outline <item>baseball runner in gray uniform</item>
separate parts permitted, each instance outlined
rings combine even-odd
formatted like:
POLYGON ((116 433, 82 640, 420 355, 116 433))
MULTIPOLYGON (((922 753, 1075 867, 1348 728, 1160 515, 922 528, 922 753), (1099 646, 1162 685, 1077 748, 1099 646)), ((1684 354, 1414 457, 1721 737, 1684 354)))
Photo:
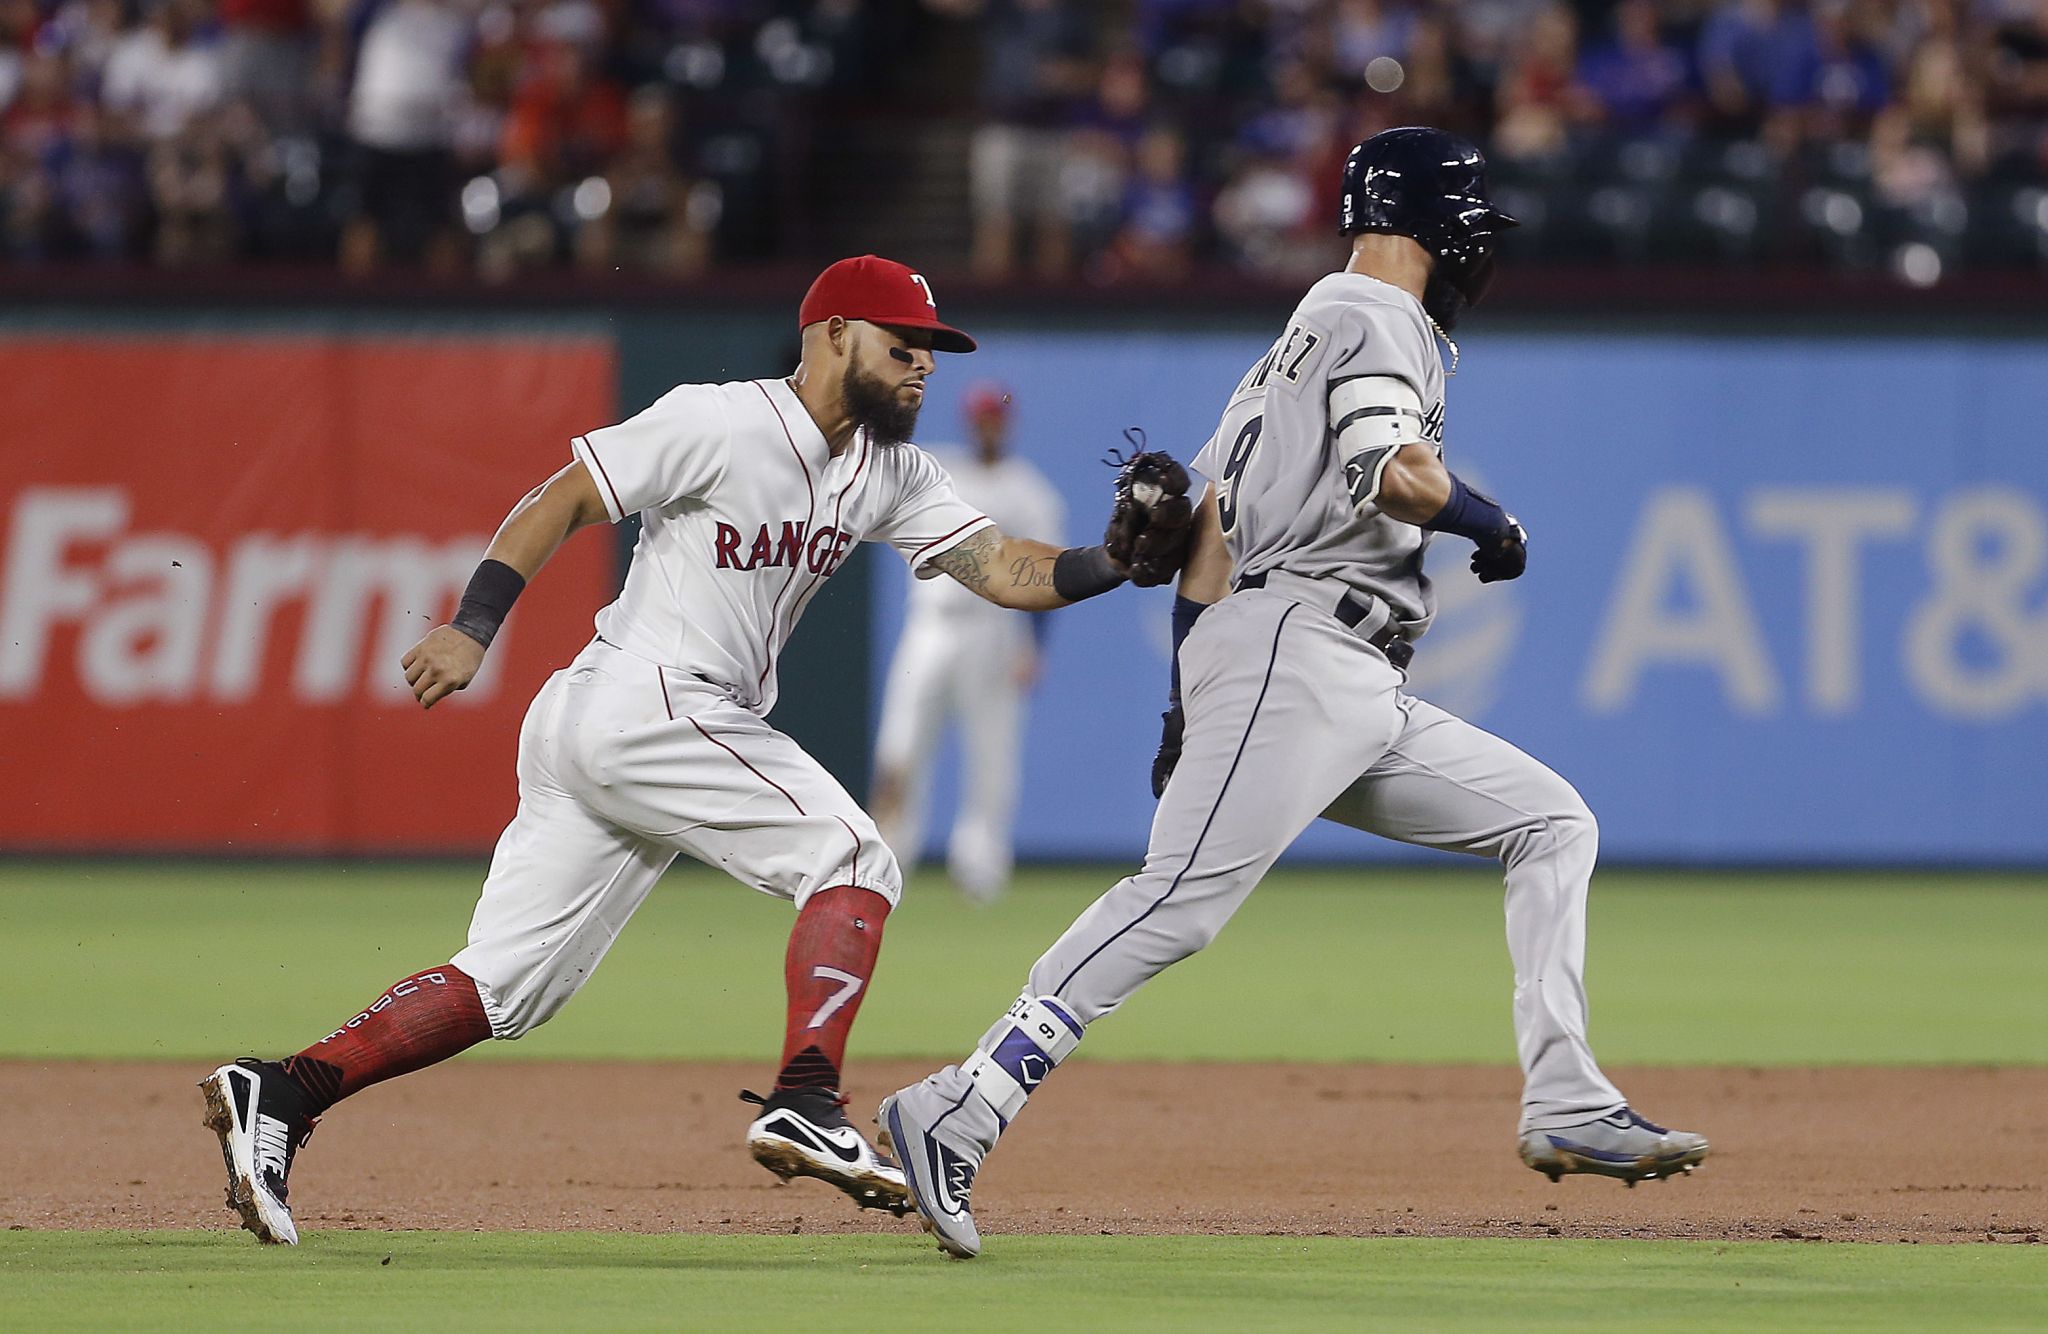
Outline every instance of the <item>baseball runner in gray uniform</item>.
POLYGON ((1208 945, 1288 845, 1318 816, 1412 844, 1496 858, 1505 866, 1507 935, 1515 974, 1514 1021, 1525 1082, 1518 1149, 1525 1164, 1552 1177, 1588 1172, 1634 1181, 1689 1172, 1709 1151, 1704 1137, 1655 1125, 1634 1112, 1592 1058, 1583 980, 1587 893, 1598 844, 1594 818, 1568 782, 1513 746, 1404 691, 1405 668, 1435 609, 1422 555, 1435 531, 1468 538, 1482 582, 1519 577, 1527 559, 1527 535, 1511 514, 1449 473, 1442 461, 1446 332, 1491 279, 1493 238, 1515 222, 1488 202, 1479 152, 1435 129, 1387 130, 1357 146, 1344 169, 1342 232, 1355 239, 1348 268, 1314 284, 1270 349, 1236 387, 1195 468, 1210 478, 1179 587, 1175 694, 1153 779, 1160 798, 1143 867, 1093 904, 1037 962, 1020 997, 965 1059, 885 1099, 879 1115, 925 1225, 955 1257, 980 1251, 969 1199, 977 1168, 1038 1085, 1078 1044, 1087 1026, 1112 1013, 1156 972, 1208 945))

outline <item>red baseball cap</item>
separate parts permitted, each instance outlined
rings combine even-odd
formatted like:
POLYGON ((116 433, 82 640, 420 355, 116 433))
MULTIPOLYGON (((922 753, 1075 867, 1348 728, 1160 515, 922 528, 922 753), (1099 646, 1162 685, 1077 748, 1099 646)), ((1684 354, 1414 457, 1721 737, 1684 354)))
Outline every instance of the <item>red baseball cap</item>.
POLYGON ((962 404, 964 413, 971 419, 977 420, 987 417, 1007 418, 1011 408, 1011 393, 1004 385, 992 380, 981 380, 970 385, 965 391, 962 404))
POLYGON ((972 337, 940 321, 929 283, 906 265, 870 254, 837 261, 825 269, 812 284, 800 305, 799 329, 835 316, 882 325, 933 331, 933 348, 963 354, 977 349, 972 337))

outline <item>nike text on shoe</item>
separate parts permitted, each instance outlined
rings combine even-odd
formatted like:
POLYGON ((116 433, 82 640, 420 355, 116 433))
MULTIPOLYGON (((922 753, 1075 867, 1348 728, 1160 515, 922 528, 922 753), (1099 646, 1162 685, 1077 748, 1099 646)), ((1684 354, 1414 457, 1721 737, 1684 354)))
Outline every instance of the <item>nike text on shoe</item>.
POLYGON ((1568 1174, 1594 1174, 1618 1178, 1632 1187, 1639 1179, 1669 1178, 1689 1173, 1705 1159, 1711 1148, 1703 1136, 1660 1127, 1625 1107, 1611 1115, 1569 1127, 1525 1131, 1520 1140, 1520 1156, 1527 1166, 1550 1177, 1553 1182, 1568 1174))
POLYGON ((978 1115, 993 1123, 994 1116, 965 1077, 949 1066, 938 1074, 901 1090, 883 1101, 878 1115, 886 1142, 901 1160, 907 1187, 925 1228, 948 1255, 963 1260, 980 1254, 981 1240, 971 1212, 971 1191, 986 1150, 968 1123, 978 1115))
POLYGON ((901 1170, 893 1160, 870 1145, 844 1115, 845 1096, 828 1088, 777 1089, 767 1098, 745 1090, 740 1098, 763 1109, 747 1130, 748 1147, 755 1160, 786 1181, 797 1175, 826 1181, 851 1197, 861 1208, 887 1209, 901 1217, 911 1206, 901 1170))
POLYGON ((243 1226, 263 1242, 294 1245, 299 1235, 288 1207, 288 1178, 296 1152, 309 1138, 315 1123, 304 1114, 304 1095, 279 1064, 246 1058, 219 1068, 199 1083, 207 1104, 206 1125, 218 1135, 228 1176, 227 1205, 241 1217, 243 1226))

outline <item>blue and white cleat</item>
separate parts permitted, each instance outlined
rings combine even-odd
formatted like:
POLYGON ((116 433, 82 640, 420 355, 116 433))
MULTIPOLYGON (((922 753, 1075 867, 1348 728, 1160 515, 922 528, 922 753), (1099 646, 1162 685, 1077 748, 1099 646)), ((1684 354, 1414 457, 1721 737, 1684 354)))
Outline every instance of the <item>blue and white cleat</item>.
POLYGON ((1663 1128, 1624 1107, 1610 1115, 1573 1126, 1526 1131, 1520 1139, 1519 1152, 1524 1164, 1558 1182, 1566 1174, 1596 1174, 1620 1179, 1632 1187, 1637 1180, 1664 1178, 1690 1173, 1711 1151, 1707 1139, 1697 1134, 1663 1128))
POLYGON ((974 1258, 981 1250, 981 1240, 969 1207, 975 1176, 1001 1128, 994 1111, 958 1067, 949 1066, 883 1100, 878 1113, 883 1140, 902 1167, 905 1183, 924 1227, 948 1255, 960 1259, 974 1258))

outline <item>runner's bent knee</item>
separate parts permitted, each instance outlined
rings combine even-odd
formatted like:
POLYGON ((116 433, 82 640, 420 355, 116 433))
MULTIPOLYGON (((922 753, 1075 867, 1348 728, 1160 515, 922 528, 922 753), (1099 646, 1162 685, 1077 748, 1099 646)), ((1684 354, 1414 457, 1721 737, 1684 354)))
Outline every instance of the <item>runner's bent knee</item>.
POLYGON ((1506 839, 1501 850, 1502 861, 1511 867, 1533 857, 1567 855, 1590 862, 1597 855, 1598 837, 1597 819, 1576 791, 1553 775, 1556 791, 1546 794, 1547 799, 1528 818, 1525 824, 1506 839))

